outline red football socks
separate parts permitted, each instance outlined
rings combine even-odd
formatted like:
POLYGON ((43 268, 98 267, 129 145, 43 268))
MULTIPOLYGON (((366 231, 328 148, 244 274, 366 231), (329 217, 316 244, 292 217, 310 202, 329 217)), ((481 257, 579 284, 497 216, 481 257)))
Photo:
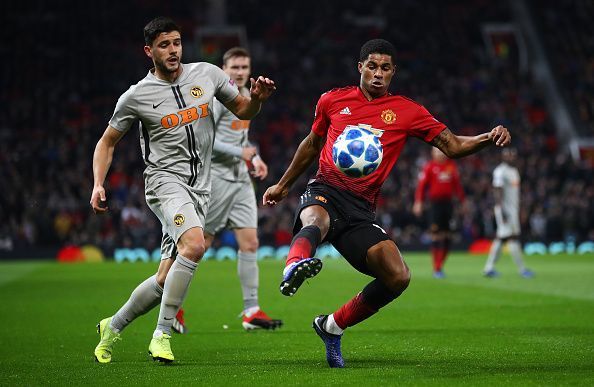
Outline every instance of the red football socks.
POLYGON ((312 258, 321 239, 321 230, 316 226, 311 225, 303 228, 296 234, 292 241, 288 255, 287 254, 286 266, 306 258, 312 258))
POLYGON ((440 270, 441 270, 446 260, 448 251, 447 250, 446 248, 442 248, 440 252, 439 263, 440 270))
POLYGON ((433 270, 436 272, 440 270, 441 270, 441 266, 440 253, 441 249, 439 248, 434 248, 431 248, 433 264, 433 270))
POLYGON ((294 262, 297 262, 305 258, 309 258, 311 255, 312 247, 311 243, 306 237, 301 237, 294 240, 290 247, 289 254, 288 252, 286 263, 286 267, 294 262))
POLYGON ((441 271, 446 260, 449 249, 449 239, 446 239, 440 242, 433 242, 431 249, 433 264, 434 273, 435 272, 441 271))
POLYGON ((337 310, 334 314, 334 319, 337 325, 343 330, 360 322, 368 318, 379 311, 368 304, 366 304, 360 292, 359 294, 337 310))

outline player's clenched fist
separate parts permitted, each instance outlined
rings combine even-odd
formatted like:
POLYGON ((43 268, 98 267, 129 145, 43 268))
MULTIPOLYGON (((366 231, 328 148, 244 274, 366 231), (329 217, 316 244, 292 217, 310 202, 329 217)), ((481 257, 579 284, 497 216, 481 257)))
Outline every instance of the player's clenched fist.
POLYGON ((503 125, 498 125, 489 132, 489 139, 497 145, 503 147, 509 145, 511 142, 511 135, 506 127, 502 126, 503 125))
POLYGON ((96 186, 93 190, 90 203, 95 214, 101 214, 107 211, 108 207, 106 205, 106 199, 105 190, 103 186, 96 186))
POLYGON ((288 193, 288 189, 277 184, 272 186, 267 189, 263 196, 263 205, 274 205, 276 204, 286 197, 288 193))

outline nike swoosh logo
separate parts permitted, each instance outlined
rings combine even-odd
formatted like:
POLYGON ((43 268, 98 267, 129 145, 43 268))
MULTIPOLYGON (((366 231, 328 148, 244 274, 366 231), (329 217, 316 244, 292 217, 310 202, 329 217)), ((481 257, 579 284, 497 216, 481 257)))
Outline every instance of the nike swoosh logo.
POLYGON ((165 318, 163 319, 168 321, 174 319, 172 318, 163 317, 165 318))
POLYGON ((155 109, 160 106, 164 101, 165 103, 165 100, 164 100, 159 103, 155 105, 155 104, 152 105, 153 109, 155 109))

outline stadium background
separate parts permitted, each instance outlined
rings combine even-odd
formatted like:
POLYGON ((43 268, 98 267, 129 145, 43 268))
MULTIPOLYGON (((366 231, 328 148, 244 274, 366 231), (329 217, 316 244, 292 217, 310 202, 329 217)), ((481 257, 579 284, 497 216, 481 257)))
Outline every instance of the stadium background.
MULTIPOLYGON (((282 175, 299 142, 308 133, 317 97, 330 88, 357 83, 356 61, 361 44, 370 38, 383 37, 396 44, 398 70, 391 92, 407 95, 421 103, 457 134, 473 135, 502 122, 512 131, 513 145, 519 149, 522 183, 522 225, 524 242, 537 242, 560 251, 582 247, 586 252, 594 239, 593 135, 594 131, 594 3, 584 0, 497 2, 485 1, 376 1, 372 3, 303 0, 297 4, 249 0, 164 2, 140 1, 114 1, 2 2, 0 20, 6 39, 1 46, 0 133, 0 259, 55 257, 60 249, 70 246, 96 245, 109 258, 120 248, 140 248, 151 253, 160 244, 160 225, 144 203, 141 159, 137 131, 132 129, 117 147, 106 185, 111 215, 94 217, 88 203, 92 186, 92 150, 105 127, 119 95, 145 75, 151 64, 143 52, 142 27, 156 15, 169 15, 183 27, 184 62, 208 60, 219 65, 222 51, 237 42, 245 43, 252 53, 253 75, 265 74, 276 81, 279 89, 252 124, 251 138, 257 142, 270 169, 269 178, 257 185, 258 197, 282 175)), ((413 193, 420 166, 429 156, 429 147, 419 141, 410 141, 382 192, 378 213, 379 221, 404 250, 427 248, 426 222, 411 215, 413 193)), ((468 201, 456 209, 456 248, 465 249, 474 242, 493 237, 491 174, 499 159, 495 149, 458 161, 468 201)), ((259 210, 261 245, 276 247, 289 244, 293 209, 309 175, 301 177, 283 205, 259 210)), ((216 247, 234 244, 231 235, 223 235, 216 247)))

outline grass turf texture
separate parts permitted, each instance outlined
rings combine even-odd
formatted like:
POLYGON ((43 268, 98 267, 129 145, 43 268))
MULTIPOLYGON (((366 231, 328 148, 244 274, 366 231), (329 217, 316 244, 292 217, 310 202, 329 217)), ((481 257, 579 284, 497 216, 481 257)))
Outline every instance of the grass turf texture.
POLYGON ((173 336, 172 347, 177 360, 173 365, 162 365, 149 360, 146 351, 158 316, 155 310, 137 320, 122 333, 123 340, 116 344, 112 364, 94 363, 92 352, 98 341, 95 326, 101 318, 109 316, 126 300, 134 286, 156 270, 156 264, 104 264, 0 263, 0 295, 2 319, 0 377, 1 385, 99 385, 103 384, 182 385, 186 383, 216 385, 333 385, 594 385, 594 257, 561 255, 528 258, 529 266, 537 273, 534 279, 521 279, 507 256, 502 258, 497 268, 504 274, 500 278, 486 279, 480 275, 485 258, 453 253, 445 267, 448 277, 444 280, 432 279, 428 254, 408 254, 406 259, 413 273, 411 285, 401 298, 367 321, 347 331, 343 340, 343 352, 348 369, 334 370, 327 367, 322 343, 311 328, 311 320, 316 314, 332 312, 359 291, 369 280, 342 261, 327 261, 319 276, 308 281, 293 298, 282 297, 278 291, 282 263, 278 261, 260 261, 261 304, 271 316, 284 319, 286 326, 275 332, 244 332, 237 316, 241 309, 241 294, 234 262, 207 261, 200 265, 185 306, 190 334, 173 336))

